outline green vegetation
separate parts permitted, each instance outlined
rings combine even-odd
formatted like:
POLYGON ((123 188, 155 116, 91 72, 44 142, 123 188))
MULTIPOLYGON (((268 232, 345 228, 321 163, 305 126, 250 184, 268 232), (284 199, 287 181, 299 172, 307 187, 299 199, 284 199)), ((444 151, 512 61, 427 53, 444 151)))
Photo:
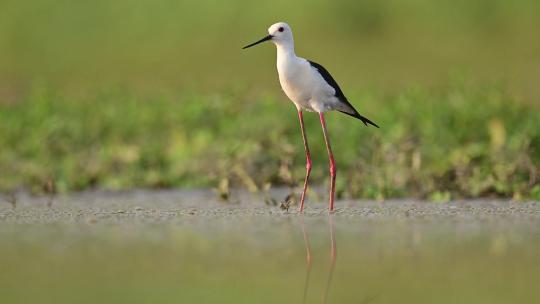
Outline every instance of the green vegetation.
MULTIPOLYGON (((540 40, 540 2, 532 0, 423 1, 273 1, 266 3, 238 0, 217 3, 213 1, 104 1, 81 2, 41 0, 26 2, 7 0, 0 3, 0 192, 23 188, 34 192, 75 191, 89 188, 126 189, 137 187, 184 187, 228 185, 262 189, 267 185, 292 185, 303 179, 303 153, 296 114, 279 91, 274 68, 274 49, 269 44, 244 52, 239 47, 264 35, 267 25, 279 20, 289 21, 295 32, 298 53, 324 64, 335 76, 354 105, 368 117, 380 124, 382 129, 366 128, 357 121, 339 114, 329 114, 329 125, 339 167, 338 195, 377 198, 412 196, 442 200, 450 198, 492 195, 520 198, 539 198, 540 130, 538 97, 540 40)), ((314 185, 326 182, 327 162, 318 121, 306 114, 311 147, 315 156, 314 185)))
MULTIPOLYGON (((238 92, 215 95, 185 94, 175 98, 167 97, 147 99, 134 97, 121 91, 105 92, 91 99, 70 99, 46 90, 34 92, 27 100, 0 107, 0 167, 2 174, 0 188, 5 191, 23 186, 39 191, 52 179, 59 191, 74 191, 96 186, 111 189, 125 189, 141 187, 214 186, 221 180, 230 180, 233 185, 260 187, 267 183, 292 185, 304 177, 304 155, 296 113, 291 105, 272 97, 254 99, 236 97, 246 95, 238 92)), ((338 187, 340 194, 376 198, 411 196, 439 199, 447 197, 474 197, 492 195, 521 197, 538 194, 538 181, 540 158, 540 113, 537 107, 517 103, 496 88, 472 89, 457 85, 453 88, 437 92, 414 90, 395 96, 383 97, 374 93, 355 93, 349 98, 369 117, 381 125, 380 129, 366 128, 361 122, 339 113, 328 114, 328 121, 339 169, 338 187)), ((314 158, 314 185, 327 180, 327 160, 318 119, 306 114, 308 134, 314 158)))

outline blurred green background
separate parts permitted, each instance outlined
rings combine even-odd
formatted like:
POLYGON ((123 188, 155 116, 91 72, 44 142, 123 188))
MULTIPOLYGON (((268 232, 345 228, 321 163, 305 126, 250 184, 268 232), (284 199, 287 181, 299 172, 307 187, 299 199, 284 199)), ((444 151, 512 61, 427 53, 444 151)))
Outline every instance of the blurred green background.
MULTIPOLYGON (((274 46, 267 44, 243 52, 240 47, 265 35, 269 24, 286 20, 294 30, 297 54, 327 66, 359 111, 380 125, 381 129, 366 128, 359 122, 337 113, 327 117, 338 165, 338 196, 379 198, 411 196, 439 200, 461 197, 496 196, 540 199, 540 119, 538 99, 540 95, 540 2, 532 0, 446 0, 284 1, 258 2, 243 0, 219 1, 78 1, 44 0, 22 1, 5 0, 0 3, 0 191, 66 192, 91 188, 124 189, 143 187, 218 187, 225 193, 230 185, 262 190, 269 185, 295 185, 304 178, 304 155, 295 109, 282 93, 277 80, 274 46)), ((307 114, 308 131, 314 156, 314 183, 324 184, 327 173, 327 161, 320 128, 315 117, 307 114)))

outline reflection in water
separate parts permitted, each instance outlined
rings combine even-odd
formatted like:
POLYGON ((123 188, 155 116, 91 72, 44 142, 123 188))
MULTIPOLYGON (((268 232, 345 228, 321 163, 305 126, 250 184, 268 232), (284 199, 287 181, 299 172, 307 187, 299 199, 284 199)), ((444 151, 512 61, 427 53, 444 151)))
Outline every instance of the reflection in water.
POLYGON ((331 285, 336 259, 337 254, 336 247, 335 232, 333 218, 333 214, 330 213, 328 217, 328 222, 330 233, 331 246, 330 259, 330 266, 327 281, 325 292, 324 303, 327 303, 329 291, 331 285))
POLYGON ((304 222, 303 217, 300 217, 300 223, 304 240, 306 249, 306 256, 307 266, 305 279, 304 284, 303 300, 302 303, 306 303, 306 298, 309 284, 309 280, 311 271, 312 262, 311 247, 308 235, 306 231, 304 222))
MULTIPOLYGON (((328 224, 329 226, 331 246, 330 251, 330 266, 327 278, 326 286, 324 296, 324 303, 327 303, 328 299, 329 292, 332 281, 333 274, 337 255, 337 251, 335 235, 335 229, 333 219, 333 214, 328 214, 328 224)), ((311 246, 308 233, 306 229, 303 217, 300 217, 300 224, 304 240, 306 251, 306 274, 304 283, 303 298, 302 303, 306 303, 306 301, 312 265, 312 253, 311 246)))

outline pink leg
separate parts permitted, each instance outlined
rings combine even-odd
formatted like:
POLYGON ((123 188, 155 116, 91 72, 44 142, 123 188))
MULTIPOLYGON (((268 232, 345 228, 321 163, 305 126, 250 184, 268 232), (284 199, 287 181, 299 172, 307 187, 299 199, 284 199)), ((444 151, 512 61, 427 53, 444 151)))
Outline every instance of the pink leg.
POLYGON ((301 110, 298 110, 298 115, 301 127, 302 134, 303 140, 306 156, 306 173, 300 204, 300 212, 303 212, 305 196, 306 194, 308 184, 308 180, 310 175, 312 163, 306 134, 304 125, 303 114, 301 110))
POLYGON ((330 144, 325 121, 324 114, 325 113, 321 112, 319 114, 324 136, 325 141, 328 154, 330 162, 330 173, 331 177, 330 182, 329 205, 329 211, 332 212, 334 208, 335 183, 336 173, 336 168, 334 159, 330 144))

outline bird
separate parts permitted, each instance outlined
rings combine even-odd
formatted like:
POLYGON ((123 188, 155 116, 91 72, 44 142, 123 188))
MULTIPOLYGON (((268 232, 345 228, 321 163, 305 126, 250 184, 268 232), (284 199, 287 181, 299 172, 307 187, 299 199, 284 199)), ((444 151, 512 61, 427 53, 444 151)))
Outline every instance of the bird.
POLYGON ((366 126, 370 125, 379 128, 377 124, 362 115, 352 106, 335 80, 323 66, 315 62, 297 56, 295 52, 293 34, 290 26, 284 22, 278 22, 268 27, 268 35, 261 39, 242 48, 246 49, 270 40, 277 48, 277 68, 280 84, 286 96, 293 102, 296 107, 301 129, 306 158, 306 173, 300 201, 300 214, 304 209, 304 203, 312 166, 311 156, 305 129, 303 115, 303 110, 318 113, 323 132, 327 152, 329 157, 330 169, 329 212, 334 212, 335 183, 337 171, 328 133, 324 113, 330 111, 338 111, 358 119, 363 122, 366 126))

